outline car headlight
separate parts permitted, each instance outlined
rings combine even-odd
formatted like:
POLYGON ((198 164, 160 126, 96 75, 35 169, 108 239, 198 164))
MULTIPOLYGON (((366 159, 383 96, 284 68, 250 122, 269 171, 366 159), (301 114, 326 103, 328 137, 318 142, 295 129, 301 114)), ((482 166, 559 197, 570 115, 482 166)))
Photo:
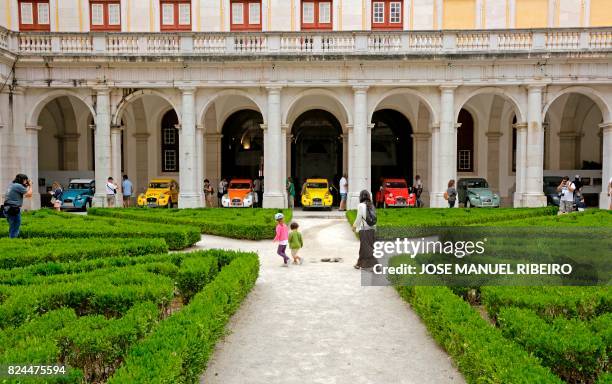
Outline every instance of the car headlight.
POLYGON ((393 193, 389 193, 389 197, 392 198, 394 197, 393 193))
POLYGON ((81 195, 77 195, 75 198, 75 200, 79 200, 83 197, 81 195))

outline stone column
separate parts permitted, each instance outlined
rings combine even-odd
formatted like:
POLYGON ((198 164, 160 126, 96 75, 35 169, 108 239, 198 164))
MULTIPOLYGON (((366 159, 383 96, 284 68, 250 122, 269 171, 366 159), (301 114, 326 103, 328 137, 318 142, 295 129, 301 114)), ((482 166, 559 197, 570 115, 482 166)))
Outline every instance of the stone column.
MULTIPOLYGON (((431 129, 432 129, 431 146, 431 169, 430 182, 429 205, 431 207, 439 207, 442 202, 440 200, 440 191, 441 189, 439 181, 440 177, 439 170, 439 142, 440 124, 434 124, 431 129)), ((443 202, 443 195, 442 200, 443 202)))
POLYGON ((445 207, 447 204, 443 197, 447 184, 450 179, 456 179, 456 134, 457 130, 455 121, 454 106, 454 93, 457 86, 441 86, 441 111, 437 158, 438 158, 438 190, 434 192, 432 207, 445 207))
MULTIPOLYGON (((346 132, 341 135, 342 140, 343 158, 342 169, 342 173, 348 175, 349 144, 349 136, 346 132)), ((347 130, 348 132, 348 127, 347 130)))
MULTIPOLYGON (((31 199, 24 199, 24 207, 33 210, 40 209, 41 205, 40 190, 39 192, 38 180, 39 176, 38 171, 39 166, 38 161, 38 137, 39 131, 43 128, 40 126, 25 126, 26 136, 26 142, 28 157, 27 169, 26 174, 30 179, 32 183, 32 189, 33 193, 31 199)), ((46 193, 46 190, 41 192, 46 193)))
POLYGON ((612 176, 612 122, 606 122, 600 125, 602 131, 603 138, 602 165, 602 191, 600 195, 600 208, 604 209, 608 209, 610 204, 610 197, 607 195, 608 191, 608 184, 612 176))
POLYGON ((122 158, 121 143, 123 128, 119 126, 112 126, 111 129, 111 176, 113 177, 115 184, 119 187, 115 203, 116 207, 121 207, 123 203, 123 191, 121 187, 122 179, 121 168, 122 158))
POLYGON ((527 128, 527 123, 518 123, 513 126, 517 130, 516 135, 516 148, 515 181, 515 192, 513 198, 513 205, 515 208, 522 207, 523 205, 522 197, 525 189, 526 170, 527 128))
POLYGON ((107 179, 111 174, 111 122, 110 99, 110 91, 107 87, 96 88, 97 95, 96 100, 96 125, 94 134, 95 140, 95 175, 96 191, 93 201, 93 205, 97 207, 102 207, 106 206, 106 185, 107 179))
POLYGON ((197 163, 198 159, 196 133, 195 116, 195 87, 184 87, 180 89, 182 93, 181 126, 179 136, 180 161, 179 178, 180 179, 179 208, 196 208, 201 206, 201 192, 197 188, 197 176, 198 178, 197 163))
POLYGON ((290 171, 288 171, 288 148, 290 148, 288 139, 291 135, 287 133, 288 125, 284 124, 281 127, 281 141, 282 145, 281 152, 281 167, 283 191, 285 198, 286 203, 286 207, 288 207, 288 195, 286 187, 287 176, 289 175, 290 171))
POLYGON ((500 132, 488 132, 485 134, 487 138, 487 179, 492 189, 498 193, 500 193, 500 185, 499 181, 500 177, 500 138, 503 134, 500 132))
POLYGON ((580 137, 579 133, 573 132, 558 132, 559 140, 559 151, 563 155, 559 157, 559 169, 578 169, 576 159, 580 158, 579 157, 579 153, 577 153, 577 148, 576 144, 580 137))
POLYGON ((64 154, 60 153, 60 155, 63 155, 61 165, 64 170, 79 170, 79 153, 78 146, 79 142, 80 134, 76 133, 66 133, 62 135, 57 135, 56 137, 60 142, 63 149, 64 154))
POLYGON ((283 142, 281 122, 281 86, 271 86, 267 87, 268 93, 268 110, 267 129, 264 129, 264 185, 263 208, 282 208, 286 206, 285 185, 282 179, 285 155, 282 153, 283 147, 283 142))
POLYGON ((136 182, 134 186, 133 201, 134 205, 136 202, 135 198, 141 193, 144 193, 149 179, 148 171, 149 167, 148 156, 148 141, 150 134, 146 132, 138 132, 133 134, 136 144, 135 150, 136 168, 136 174, 134 179, 136 182))
POLYGON ((199 206, 204 207, 205 205, 205 199, 203 191, 203 181, 205 177, 205 148, 204 125, 196 125, 196 135, 197 173, 197 189, 200 195, 200 200, 199 206))
POLYGON ((525 189, 523 195, 523 206, 528 207, 539 207, 546 206, 546 198, 543 192, 543 170, 544 148, 544 133, 542 125, 542 93, 544 86, 538 85, 534 85, 528 87, 528 115, 526 169, 525 189))
MULTIPOLYGON (((428 175, 427 168, 428 170, 429 140, 432 135, 428 132, 416 132, 412 134, 413 142, 413 180, 407 181, 412 184, 416 175, 420 175, 423 182, 424 183, 430 183, 432 175, 428 175)), ((429 193, 431 191, 431 187, 426 187, 427 184, 425 184, 423 193, 421 197, 423 199, 428 199, 429 193)))
POLYGON ((204 145, 206 145, 204 165, 205 163, 204 177, 209 179, 212 184, 215 191, 215 196, 213 200, 216 204, 217 200, 216 195, 221 175, 220 176, 221 168, 221 142, 223 135, 216 133, 209 133, 205 135, 204 145))
POLYGON ((349 166, 352 171, 348 181, 349 186, 348 209, 355 209, 359 203, 359 193, 363 190, 370 190, 370 179, 369 179, 371 159, 371 150, 368 146, 369 140, 369 127, 367 105, 367 86, 354 86, 354 113, 353 130, 348 134, 352 135, 350 141, 352 149, 352 160, 349 166))

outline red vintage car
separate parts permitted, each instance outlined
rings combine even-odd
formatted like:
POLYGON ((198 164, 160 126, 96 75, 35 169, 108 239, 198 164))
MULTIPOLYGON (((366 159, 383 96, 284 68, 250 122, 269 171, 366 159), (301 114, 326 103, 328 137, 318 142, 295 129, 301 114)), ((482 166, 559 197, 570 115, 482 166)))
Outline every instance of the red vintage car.
POLYGON ((416 194, 410 191, 406 182, 404 179, 394 178, 384 178, 380 188, 376 195, 376 201, 378 206, 382 205, 384 208, 389 207, 416 207, 417 197, 416 199, 416 194))

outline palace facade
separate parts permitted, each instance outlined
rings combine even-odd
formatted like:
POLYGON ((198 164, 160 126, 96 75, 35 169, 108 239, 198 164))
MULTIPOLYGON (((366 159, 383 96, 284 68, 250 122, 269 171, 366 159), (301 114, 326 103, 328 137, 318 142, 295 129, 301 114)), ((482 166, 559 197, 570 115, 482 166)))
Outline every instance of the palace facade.
MULTIPOLYGON (((203 207, 202 184, 207 177, 215 186, 221 178, 264 176, 266 207, 286 207, 285 179, 290 175, 299 182, 314 176, 337 180, 344 172, 349 176, 349 205, 354 208, 360 189, 376 190, 381 177, 423 178, 427 203, 434 207, 446 206, 443 196, 448 179, 484 177, 506 206, 532 207, 545 205, 544 176, 581 175, 590 178, 592 204, 608 207, 607 184, 612 176, 612 5, 609 0, 69 0, 1 0, 0 11, 0 185, 7 185, 17 172, 39 181, 30 209, 40 207, 40 197, 55 179, 65 184, 72 178, 91 178, 103 186, 108 176, 130 175, 139 194, 154 177, 174 177, 180 184, 180 207, 203 207)), ((95 204, 105 205, 104 189, 98 187, 95 204)))

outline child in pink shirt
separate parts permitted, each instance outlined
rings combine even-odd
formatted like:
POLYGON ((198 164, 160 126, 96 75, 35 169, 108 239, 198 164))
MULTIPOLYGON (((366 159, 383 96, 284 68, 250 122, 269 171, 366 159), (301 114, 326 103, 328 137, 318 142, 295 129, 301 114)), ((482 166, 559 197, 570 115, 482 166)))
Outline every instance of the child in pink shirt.
POLYGON ((279 245, 278 244, 277 254, 282 257, 284 262, 283 267, 288 267, 289 258, 286 254, 286 250, 288 243, 288 235, 289 231, 287 226, 284 222, 284 216, 282 213, 278 213, 274 216, 277 223, 276 230, 276 235, 273 241, 275 242, 278 241, 279 245))

